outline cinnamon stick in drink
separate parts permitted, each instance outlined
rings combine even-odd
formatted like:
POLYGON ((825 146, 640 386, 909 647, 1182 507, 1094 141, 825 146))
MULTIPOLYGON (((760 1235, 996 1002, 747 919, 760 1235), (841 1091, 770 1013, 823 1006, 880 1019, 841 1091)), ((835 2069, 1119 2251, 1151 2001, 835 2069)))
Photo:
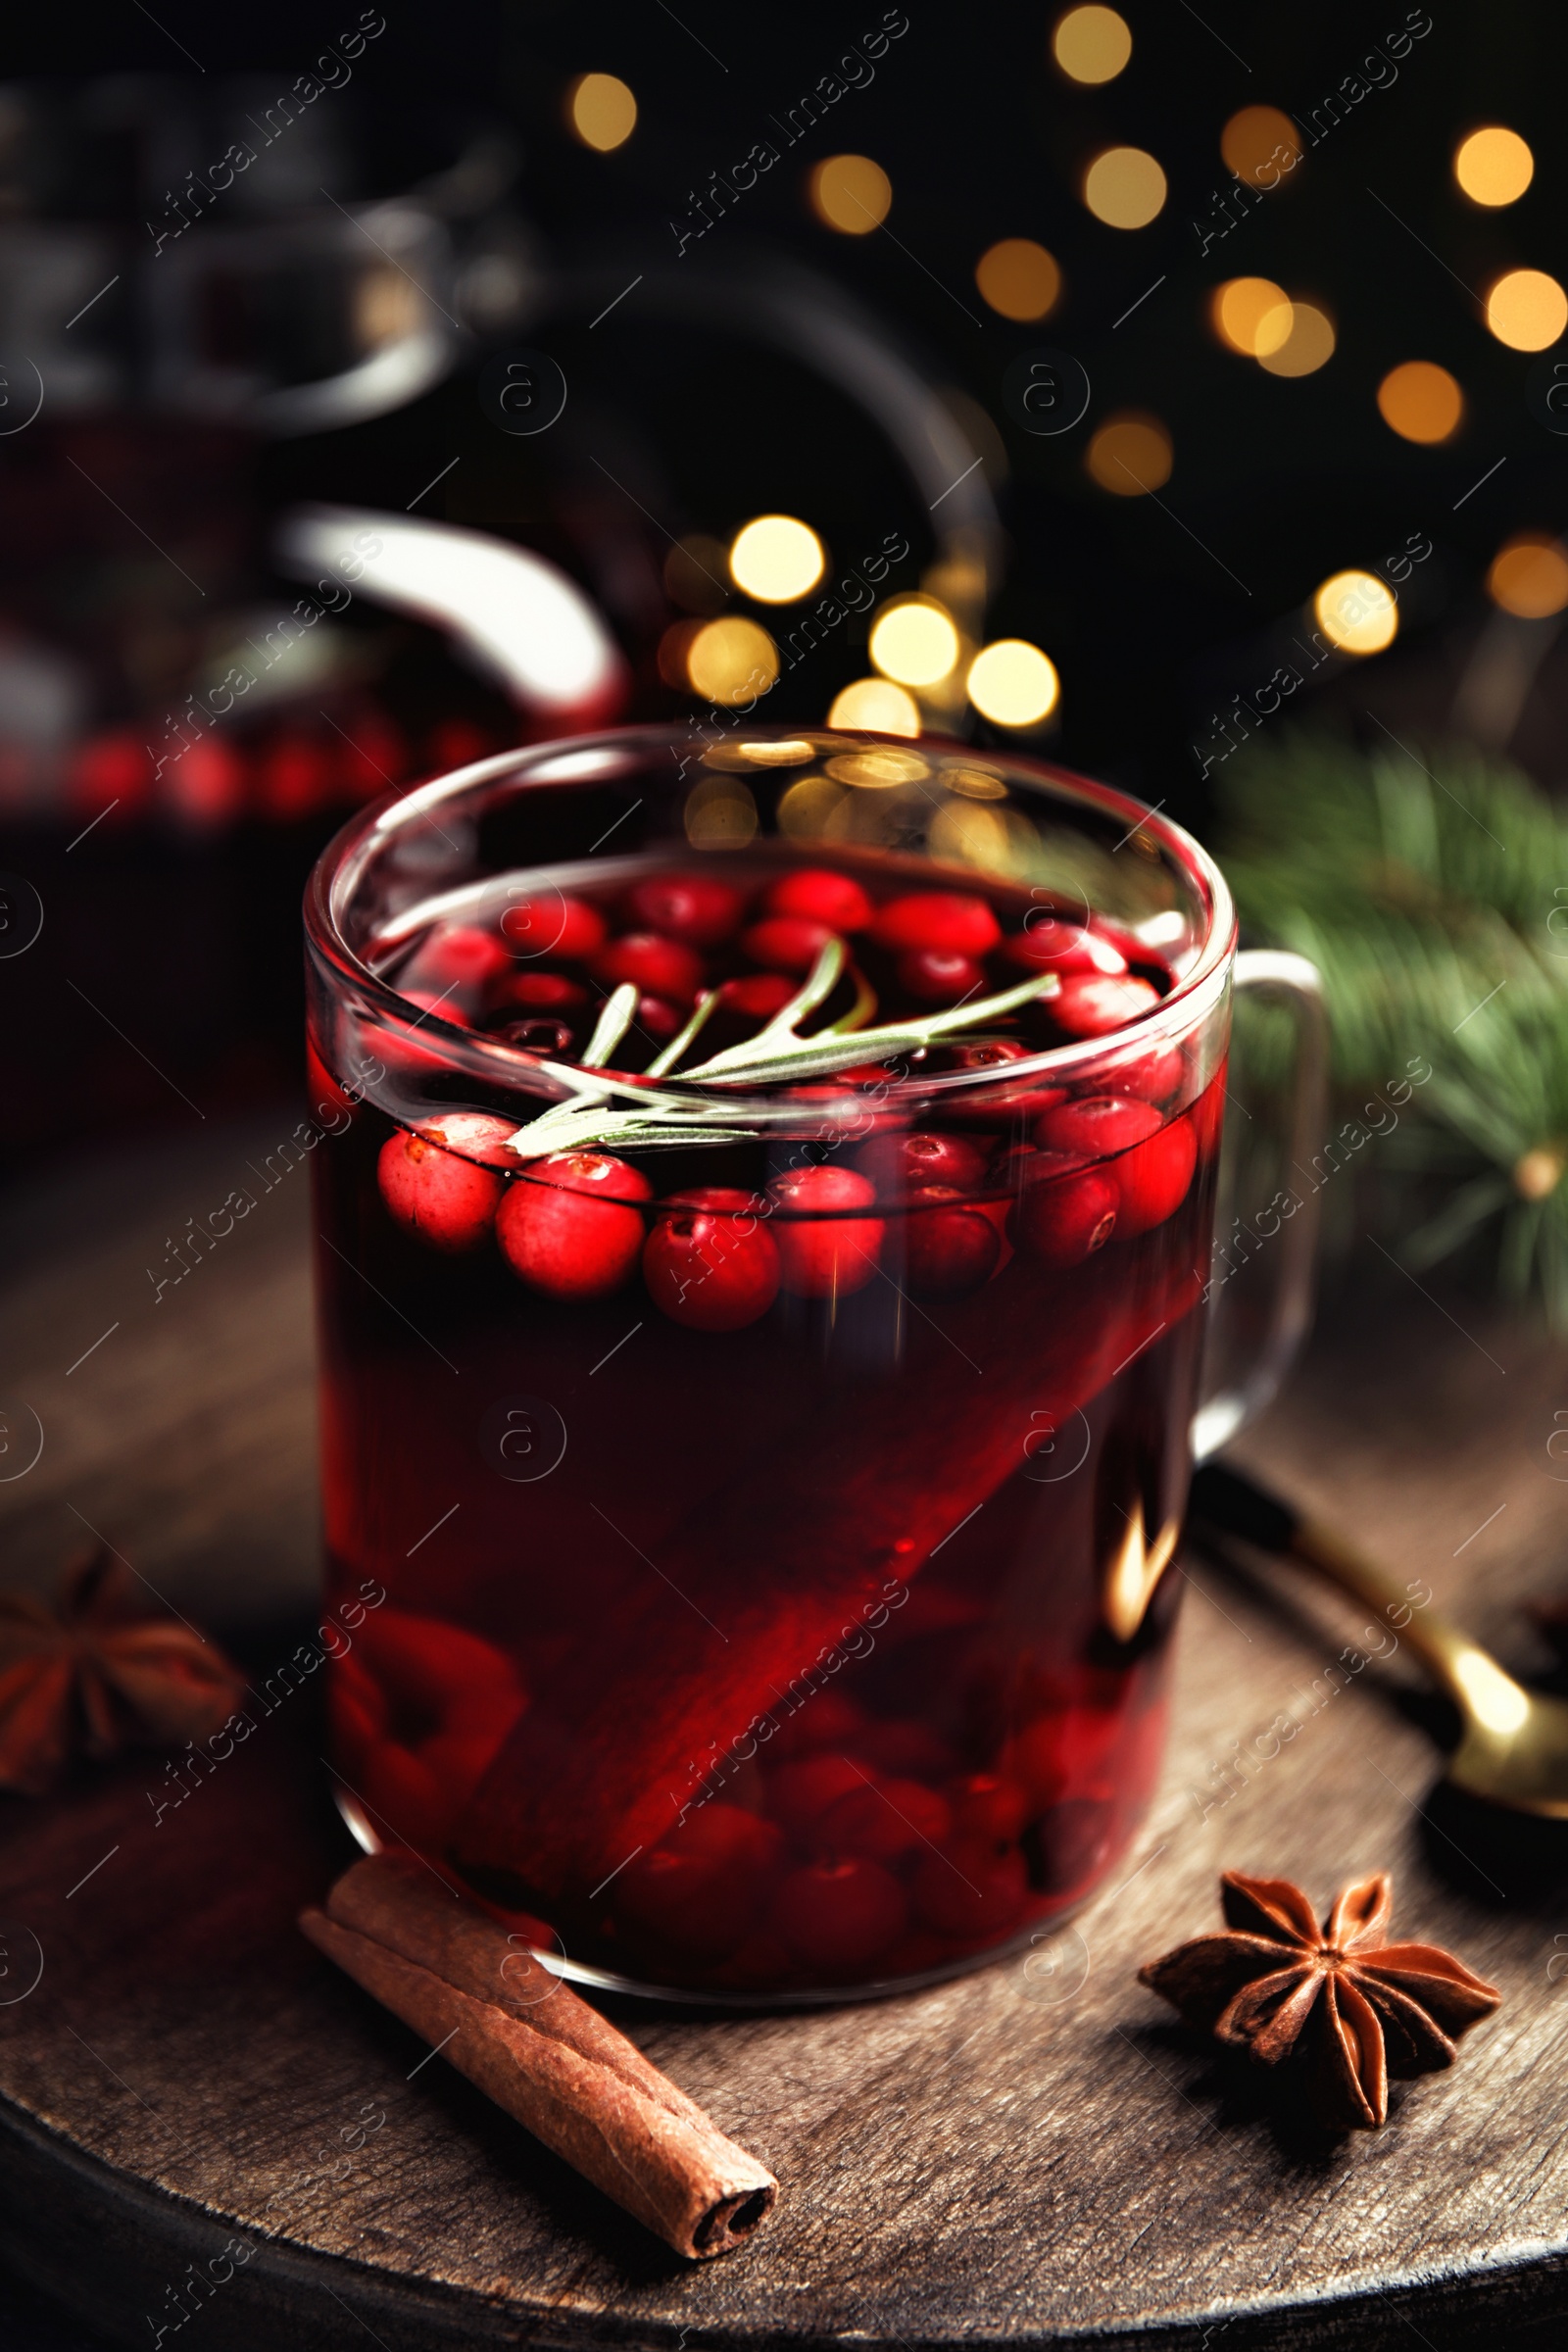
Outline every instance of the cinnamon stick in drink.
POLYGON ((462 1863, 506 1868, 547 1904, 583 1904, 636 1853, 669 1836, 712 1764, 757 1717, 778 1708, 788 1689, 891 1591, 895 1592, 1023 1465, 1032 1413, 1063 1423, 1198 1302, 1202 1278, 1187 1266, 1167 1262, 1130 1298, 1089 1269, 1047 1295, 1024 1284, 1006 1300, 986 1294, 943 1315, 956 1348, 985 1358, 981 1377, 934 1360, 916 1376, 868 1386, 849 1402, 841 1392, 791 1430, 771 1470, 752 1468, 677 1529, 642 1600, 630 1603, 609 1632, 620 1654, 636 1658, 640 1698, 635 1707, 594 1644, 584 1644, 532 1698, 458 1823, 452 1847, 462 1863))
POLYGON ((683 2255, 700 2260, 743 2244, 770 2212, 778 2184, 764 2167, 734 2143, 627 2039, 474 1905, 449 1893, 429 1871, 409 1857, 377 1856, 356 1862, 330 1888, 324 1909, 307 1909, 299 1926, 319 1948, 544 2143, 683 2255))

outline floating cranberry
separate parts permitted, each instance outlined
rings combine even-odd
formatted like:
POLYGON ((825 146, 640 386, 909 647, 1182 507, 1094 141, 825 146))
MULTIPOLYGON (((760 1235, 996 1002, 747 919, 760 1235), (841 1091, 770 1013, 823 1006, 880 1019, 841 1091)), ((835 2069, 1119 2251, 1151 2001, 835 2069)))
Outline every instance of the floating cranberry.
POLYGON ((780 1888, 776 1916, 779 1928, 796 1955, 817 1970, 848 1975, 863 1969, 891 1947, 906 1923, 906 1905, 899 1884, 879 1863, 863 1857, 850 1856, 821 1860, 790 1873, 780 1888))
POLYGON ((825 1853, 863 1855, 886 1863, 913 1851, 924 1842, 938 1843, 948 1836, 952 1825, 951 1808, 945 1798, 919 1781, 893 1777, 880 1777, 841 1795, 815 1822, 812 1837, 825 1853))
POLYGON ((678 1950, 705 1957, 718 1957, 738 1945, 754 1924, 758 1883, 770 1866, 781 1842, 776 1826, 741 1809, 716 1800, 697 1810, 660 1845, 635 1857, 615 1882, 614 1907, 618 1918, 678 1950))
POLYGON ((983 956, 998 944, 1002 932, 992 907, 982 897, 955 892, 935 891, 908 894, 892 900, 877 909, 871 935, 876 945, 893 955, 924 950, 938 950, 972 956, 983 956))
POLYGON ((496 1217, 497 1238, 511 1266, 530 1288, 557 1298, 591 1298, 611 1295, 630 1279, 645 1242, 643 1216, 635 1203, 648 1200, 652 1189, 641 1172, 612 1154, 584 1151, 557 1153, 528 1164, 524 1176, 510 1187, 496 1217))
POLYGON ((910 1212, 904 1221, 905 1276, 910 1291, 929 1297, 958 1297, 983 1286, 995 1268, 1002 1245, 997 1225, 987 1214, 963 1205, 964 1196, 952 1186, 934 1185, 916 1189, 909 1197, 910 1212))
POLYGON ((445 1253, 464 1253, 481 1247, 492 1227, 506 1185, 493 1166, 474 1165, 474 1157, 492 1154, 515 1129, 513 1122, 483 1114, 459 1113, 423 1123, 420 1133, 396 1132, 382 1147, 377 1163, 377 1178, 382 1199, 395 1220, 417 1239, 445 1253))
POLYGON ((945 949, 924 949, 907 952, 899 957, 894 971, 900 989, 918 1003, 950 1005, 978 993, 984 987, 984 967, 970 956, 945 949))
POLYGON ((588 992, 581 984, 563 974, 549 971, 511 971, 498 993, 501 1004, 542 1011, 558 1011, 578 1006, 587 1002, 588 992))
POLYGON ((939 1071, 982 1071, 996 1069, 1030 1056, 1033 1050, 1019 1040, 1011 1038, 995 1038, 943 1044, 932 1050, 928 1066, 939 1071))
POLYGON ((770 917, 749 927, 741 936, 740 947, 755 961, 773 971, 803 975, 810 970, 823 947, 835 936, 827 925, 806 917, 782 915, 770 917))
POLYGON ((674 1037, 683 1025, 685 1016, 680 1008, 656 996, 646 995, 639 998, 633 1023, 657 1043, 665 1043, 674 1037))
POLYGON ((1061 976, 1096 974, 1115 977, 1127 973, 1127 960, 1112 943, 1080 924, 1051 916, 1027 921, 1022 932, 1005 940, 1003 952, 1008 961, 1028 971, 1051 970, 1061 976))
POLYGON ((724 981, 719 991, 719 1010, 732 1012, 750 1020, 765 1021, 781 1010, 797 992, 796 983, 779 973, 763 972, 724 981))
POLYGON ((653 933, 628 933, 603 947, 593 956, 591 967, 595 976, 608 988, 629 982, 641 992, 690 1005, 703 979, 703 959, 688 946, 653 933))
POLYGON ((608 928, 601 910, 585 900, 551 890, 536 898, 514 900, 500 916, 499 929, 509 952, 514 958, 558 955, 570 961, 587 959, 604 942, 608 928))
POLYGON ((841 934, 863 929, 872 919, 873 905, 863 888, 848 877, 827 868, 805 868, 780 879, 767 890, 760 905, 765 915, 803 917, 814 920, 841 934))
POLYGON ((1004 1845, 1015 1842, 1026 1825, 1030 1808, 1026 1791, 1014 1781, 992 1774, 973 1773, 953 1782, 947 1791, 956 1833, 977 1843, 1004 1845))
POLYGON ((1129 975, 1117 976, 1069 976, 1047 1007, 1055 1026, 1070 1038, 1085 1039, 1106 1034, 1143 1016, 1160 1002, 1158 993, 1149 981, 1129 975))
POLYGON ((710 948, 730 937, 740 922, 744 902, 740 891, 708 875, 673 875, 643 878, 625 893, 626 913, 638 928, 656 932, 697 948, 710 948))
POLYGON ((795 1296, 830 1298, 859 1291, 874 1277, 886 1227, 881 1219, 847 1215, 875 1201, 874 1188, 866 1178, 849 1169, 826 1165, 794 1169, 777 1178, 769 1189, 780 1212, 773 1229, 781 1264, 783 1287, 795 1296))
POLYGON ((451 988, 478 992, 499 973, 510 966, 511 959, 504 945, 493 932, 468 925, 458 925, 435 931, 421 942, 404 974, 421 989, 438 993, 451 988))
POLYGON ((956 1838, 940 1850, 924 1853, 914 1875, 913 1891, 917 1914, 923 1922, 945 1936, 966 1938, 994 1937, 1010 1926, 1021 1910, 1029 1887, 1023 1855, 1013 1847, 997 1850, 994 1844, 970 1838, 956 1838))
POLYGON ((1117 1229, 1121 1202, 1118 1188, 1109 1173, 1084 1168, 1073 1156, 1044 1151, 1026 1156, 1022 1164, 1023 1189, 1013 1208, 1007 1231, 1016 1248, 1046 1264, 1064 1270, 1082 1263, 1105 1246, 1117 1229))
POLYGON ((792 1836, 806 1838, 828 1809, 843 1796, 865 1785, 866 1772, 843 1753, 825 1749, 795 1760, 786 1760, 770 1772, 768 1782, 768 1809, 792 1836))
POLYGON ((1155 1227, 1171 1215, 1188 1194, 1196 1163, 1197 1148, 1192 1122, 1184 1116, 1164 1124, 1159 1133, 1115 1161, 1112 1169, 1119 1195, 1119 1226, 1124 1235, 1137 1235, 1155 1227))
POLYGON ((912 1188, 935 1183, 966 1190, 978 1184, 986 1170, 986 1155, 965 1136, 918 1130, 885 1134, 864 1145, 856 1155, 858 1171, 870 1179, 884 1200, 902 1200, 912 1188))
POLYGON ((1075 1097, 1048 1109, 1037 1121, 1033 1130, 1036 1142, 1051 1152, 1074 1155, 1082 1159, 1099 1159, 1130 1149, 1157 1133, 1161 1123, 1158 1111, 1146 1102, 1112 1095, 1075 1097))
POLYGON ((1167 1103, 1181 1088, 1186 1072, 1186 1061, 1180 1048, 1173 1047, 1146 1054, 1115 1069, 1111 1080, 1117 1093, 1158 1104, 1167 1103))
POLYGON ((745 1194, 735 1194, 744 1213, 731 1214, 687 1204, 660 1217, 643 1248, 642 1275, 655 1304, 675 1323, 713 1334, 738 1330, 758 1320, 775 1300, 781 1282, 779 1251, 767 1225, 759 1220, 745 1194))

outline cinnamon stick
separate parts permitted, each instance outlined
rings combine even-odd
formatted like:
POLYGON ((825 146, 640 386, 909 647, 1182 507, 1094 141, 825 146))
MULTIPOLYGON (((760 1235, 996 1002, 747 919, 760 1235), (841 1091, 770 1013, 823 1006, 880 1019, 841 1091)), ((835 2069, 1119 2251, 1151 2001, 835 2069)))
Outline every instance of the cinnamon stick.
POLYGON ((358 1861, 331 1886, 324 1910, 307 1909, 298 1924, 318 1947, 543 2142, 684 2256, 700 2260, 741 2245, 764 2220, 778 2194, 775 2178, 730 2139, 628 2040, 473 1904, 448 1893, 434 1876, 409 1857, 383 1855, 358 1861))

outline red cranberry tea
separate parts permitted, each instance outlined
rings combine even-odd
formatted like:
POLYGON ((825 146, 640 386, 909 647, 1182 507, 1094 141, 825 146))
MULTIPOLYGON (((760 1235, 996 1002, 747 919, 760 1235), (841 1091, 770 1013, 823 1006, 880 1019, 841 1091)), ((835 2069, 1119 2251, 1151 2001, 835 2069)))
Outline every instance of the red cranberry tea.
POLYGON ((628 1984, 738 1998, 800 1997, 937 1975, 1013 1941, 1081 1901, 1122 1851, 1149 1798, 1161 1748, 1164 1662, 1176 1593, 1162 1574, 1184 1499, 1222 1091, 1214 1027, 1152 1022, 1180 976, 1146 936, 1039 889, 976 883, 951 867, 778 837, 702 856, 670 844, 410 894, 360 954, 398 998, 360 1005, 358 1070, 328 1013, 318 1020, 316 1076, 355 1102, 346 1132, 319 1154, 326 1527, 334 1580, 378 1579, 388 1597, 331 1672, 336 1767, 378 1836, 416 1847, 588 1969, 628 1984))

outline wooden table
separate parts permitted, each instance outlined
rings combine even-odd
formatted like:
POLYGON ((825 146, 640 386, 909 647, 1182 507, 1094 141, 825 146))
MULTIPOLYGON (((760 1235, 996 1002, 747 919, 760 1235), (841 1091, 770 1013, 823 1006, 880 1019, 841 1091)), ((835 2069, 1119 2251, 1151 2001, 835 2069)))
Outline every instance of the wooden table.
MULTIPOLYGON (((1035 1953, 921 1995, 819 2014, 697 2020, 633 2009, 628 2029, 672 2076, 778 2171, 786 2195, 773 2227, 747 2252, 696 2270, 681 2264, 536 2146, 316 1957, 290 1924, 347 1851, 326 1797, 309 1693, 155 1829, 156 1758, 87 1778, 68 1798, 5 1803, 0 1887, 0 2256, 120 2343, 173 2342, 192 2278, 241 2230, 271 2233, 187 2326, 223 2349, 501 2344, 944 2347, 984 2340, 1248 2346, 1542 2344, 1566 2304, 1568 1903, 1516 1896, 1517 1856, 1473 1821, 1422 1821, 1435 1758, 1394 1663, 1313 1701, 1355 1622, 1281 1572, 1251 1584, 1189 1555, 1174 1739, 1161 1798, 1115 1886, 1035 1953), (1174 2029, 1133 1977, 1138 1961, 1215 1921, 1215 1873, 1227 1865, 1295 1875, 1323 1899, 1346 1878, 1385 1864, 1396 1872, 1398 1931, 1450 1943, 1504 1989, 1504 2008, 1468 2038, 1458 2069, 1400 2090, 1389 2129, 1326 2150, 1295 2135, 1174 2029), (1267 1761, 1250 1742, 1285 1710, 1299 1728, 1267 1761)), ((0 1386, 41 1417, 42 1457, 1 1489, 7 1580, 41 1591, 90 1522, 174 1605, 210 1625, 264 1670, 293 1646, 314 1587, 316 1533, 305 1176, 287 1178, 201 1268, 154 1303, 167 1238, 214 1205, 292 1122, 285 1107, 267 1120, 41 1182, 10 1206, 0 1235, 27 1269, 4 1296, 0 1386)), ((1564 1587, 1568 1466, 1545 1449, 1568 1416, 1564 1353, 1462 1300, 1436 1301, 1391 1274, 1358 1311, 1328 1316, 1308 1366, 1245 1452, 1523 1664, 1540 1661, 1517 1602, 1564 1587)))

